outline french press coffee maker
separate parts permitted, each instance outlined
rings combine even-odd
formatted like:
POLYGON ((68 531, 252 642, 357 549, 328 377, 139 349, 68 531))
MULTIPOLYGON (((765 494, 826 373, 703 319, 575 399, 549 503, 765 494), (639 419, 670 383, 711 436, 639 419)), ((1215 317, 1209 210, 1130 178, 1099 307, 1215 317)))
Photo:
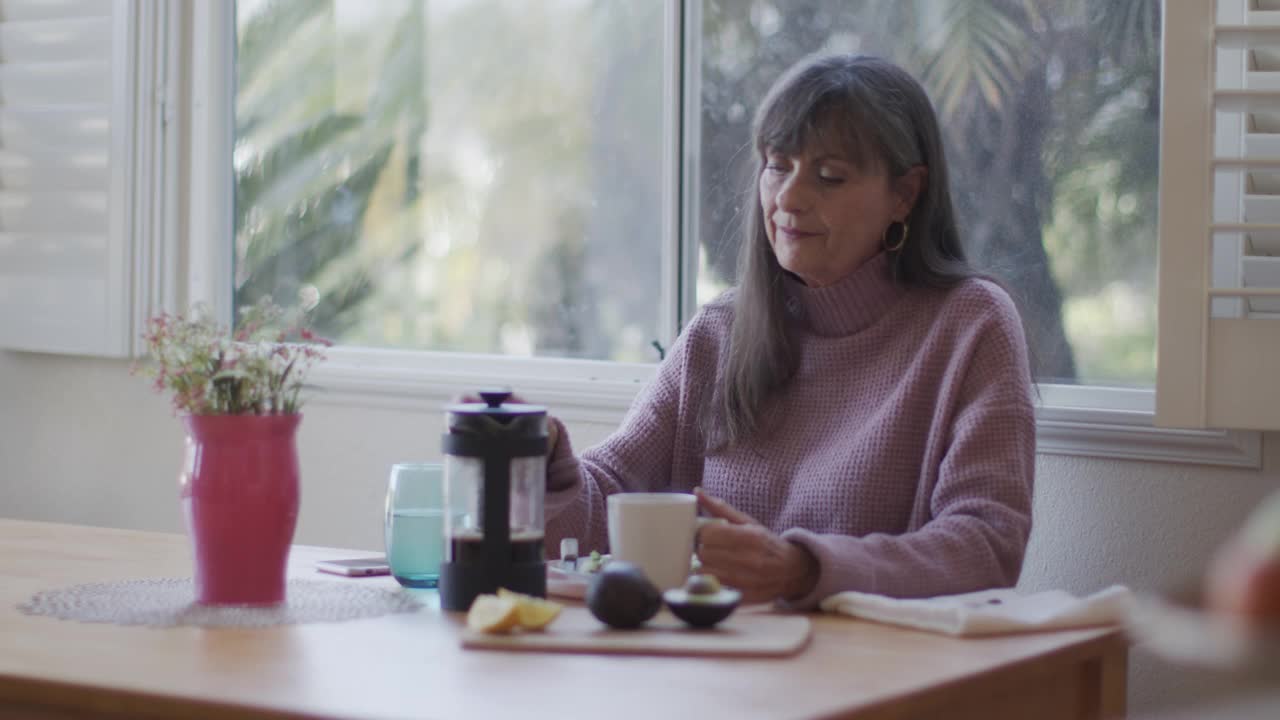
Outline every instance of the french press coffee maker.
POLYGON ((467 610, 478 594, 495 592, 499 587, 539 597, 546 596, 544 545, 544 505, 548 443, 546 407, 523 404, 508 404, 510 390, 480 391, 484 402, 458 404, 446 407, 447 431, 442 438, 445 467, 444 501, 449 510, 445 517, 445 556, 440 568, 439 587, 442 609, 467 610))

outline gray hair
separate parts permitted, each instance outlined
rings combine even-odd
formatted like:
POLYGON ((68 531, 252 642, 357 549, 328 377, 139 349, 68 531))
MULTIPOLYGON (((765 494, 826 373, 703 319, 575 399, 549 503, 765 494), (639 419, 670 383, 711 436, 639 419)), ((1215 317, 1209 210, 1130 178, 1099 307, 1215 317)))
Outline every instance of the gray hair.
POLYGON ((977 274, 968 262, 961 243, 951 198, 947 166, 936 114, 922 86, 905 71, 887 61, 869 56, 831 55, 803 60, 784 73, 769 91, 754 117, 753 134, 756 161, 751 190, 753 200, 740 252, 729 350, 709 406, 701 416, 708 449, 723 449, 749 439, 761 426, 761 409, 770 396, 788 383, 796 368, 795 342, 786 322, 783 271, 767 239, 764 214, 755 188, 769 150, 796 155, 813 141, 839 146, 854 165, 886 169, 890 178, 898 178, 917 165, 927 169, 923 187, 908 217, 909 240, 889 256, 893 280, 904 285, 950 287, 977 274))

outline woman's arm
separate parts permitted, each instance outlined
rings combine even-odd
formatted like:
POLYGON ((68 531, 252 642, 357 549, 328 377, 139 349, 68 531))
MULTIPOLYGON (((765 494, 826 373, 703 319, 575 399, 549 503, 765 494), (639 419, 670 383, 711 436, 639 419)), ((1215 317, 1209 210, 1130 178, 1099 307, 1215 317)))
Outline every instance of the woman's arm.
POLYGON ((917 530, 899 535, 877 533, 859 537, 815 533, 801 529, 786 530, 782 537, 809 550, 819 566, 817 581, 808 593, 787 600, 796 607, 812 607, 831 594, 849 589, 898 597, 926 597, 1016 584, 1030 532, 1035 453, 1035 418, 1030 393, 1030 377, 1022 331, 1012 311, 984 331, 970 358, 947 436, 948 440, 929 500, 931 519, 917 530))
POLYGON ((616 492, 644 492, 669 490, 677 479, 684 485, 694 485, 702 469, 695 410, 703 388, 711 386, 710 380, 703 377, 708 371, 714 374, 714 358, 708 364, 706 354, 688 349, 704 331, 696 317, 672 348, 653 379, 637 397, 620 428, 600 444, 575 457, 567 432, 557 418, 552 420, 557 438, 548 461, 546 548, 553 553, 562 538, 576 537, 583 552, 608 550, 606 496, 616 492))

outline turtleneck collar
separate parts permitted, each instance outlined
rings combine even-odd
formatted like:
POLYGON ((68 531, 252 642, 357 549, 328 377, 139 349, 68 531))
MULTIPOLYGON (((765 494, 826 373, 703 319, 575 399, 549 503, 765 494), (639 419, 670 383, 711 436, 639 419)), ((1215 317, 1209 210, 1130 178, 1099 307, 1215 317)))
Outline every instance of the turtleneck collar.
POLYGON ((905 293, 906 288, 894 281, 891 275, 887 253, 881 252, 870 259, 848 276, 833 284, 818 288, 811 288, 789 273, 784 276, 787 311, 805 327, 819 336, 834 337, 852 335, 871 326, 905 293))

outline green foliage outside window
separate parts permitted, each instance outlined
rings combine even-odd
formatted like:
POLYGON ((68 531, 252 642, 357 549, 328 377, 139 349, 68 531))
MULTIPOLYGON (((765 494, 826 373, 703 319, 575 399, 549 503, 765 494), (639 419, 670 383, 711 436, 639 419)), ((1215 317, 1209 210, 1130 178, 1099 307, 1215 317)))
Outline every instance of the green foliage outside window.
MULTIPOLYGON (((320 289, 315 328, 345 344, 629 360, 654 360, 661 254, 662 48, 662 2, 470 0, 241 0, 238 13, 236 131, 236 305, 250 305, 265 295, 290 298, 305 284, 320 289)), ((1042 380, 1149 386, 1154 376, 1154 307, 1160 2, 1154 0, 934 0, 924 3, 865 0, 702 0, 699 65, 701 204, 696 220, 700 254, 699 300, 731 283, 744 194, 748 128, 755 103, 780 71, 807 53, 824 50, 879 53, 903 65, 924 81, 942 116, 963 232, 979 264, 1005 282, 1022 309, 1042 380)))

